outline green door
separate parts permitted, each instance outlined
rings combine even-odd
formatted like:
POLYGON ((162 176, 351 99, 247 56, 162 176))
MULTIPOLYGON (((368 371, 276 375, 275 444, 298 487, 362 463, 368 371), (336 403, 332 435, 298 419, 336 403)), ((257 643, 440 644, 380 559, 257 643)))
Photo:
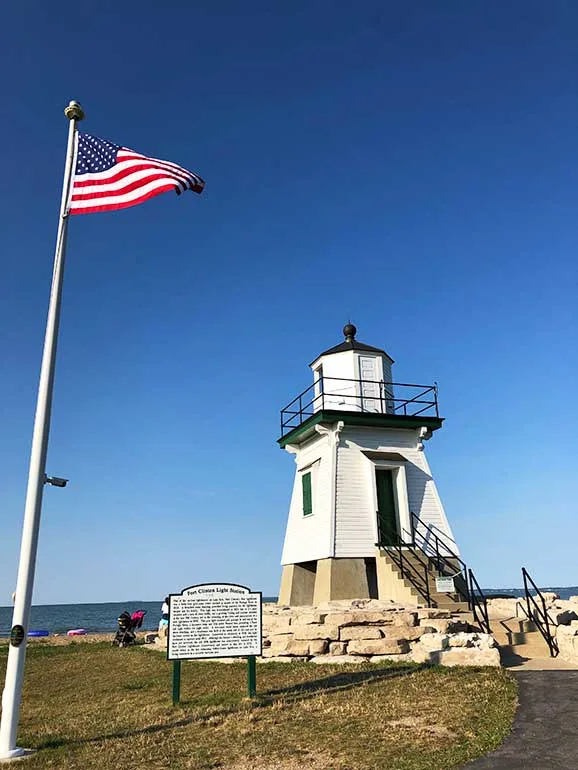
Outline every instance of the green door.
POLYGON ((392 545, 396 544, 398 537, 398 532, 393 481, 393 471, 384 469, 376 469, 376 481, 378 512, 378 523, 379 541, 381 545, 392 545))

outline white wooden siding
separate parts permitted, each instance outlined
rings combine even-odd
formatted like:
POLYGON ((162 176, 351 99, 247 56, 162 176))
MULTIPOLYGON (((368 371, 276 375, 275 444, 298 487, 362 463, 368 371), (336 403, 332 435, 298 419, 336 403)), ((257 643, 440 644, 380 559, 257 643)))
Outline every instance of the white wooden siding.
MULTIPOLYGON (((362 411, 362 394, 359 380, 364 379, 375 381, 391 380, 391 365, 390 360, 380 354, 375 354, 351 350, 320 357, 312 366, 315 381, 317 381, 317 372, 322 366, 324 398, 315 398, 314 411, 324 409, 339 409, 349 411, 362 411), (387 377, 383 374, 387 370, 387 377)), ((363 405, 363 411, 382 411, 379 385, 368 384, 363 387, 366 396, 378 396, 367 400, 363 405)), ((315 386, 315 397, 319 396, 320 388, 315 386)))
POLYGON ((336 510, 335 533, 335 557, 355 557, 374 556, 376 539, 375 516, 373 496, 368 484, 365 466, 367 459, 356 446, 350 443, 348 429, 344 429, 341 436, 341 443, 337 450, 336 510))
POLYGON ((405 463, 409 509, 430 526, 437 528, 458 551, 424 453, 417 449, 418 437, 417 430, 406 430, 346 427, 342 432, 337 457, 335 546, 335 557, 363 557, 375 555, 376 519, 374 488, 371 473, 367 472, 368 459, 361 450, 396 452, 407 458, 405 463))
POLYGON ((316 408, 321 409, 323 402, 323 409, 339 409, 353 411, 359 410, 359 389, 356 383, 351 381, 360 378, 356 370, 353 352, 345 351, 322 357, 316 362, 316 369, 321 363, 323 370, 323 382, 324 398, 316 400, 316 408))
POLYGON ((334 512, 331 477, 333 471, 332 454, 333 448, 328 437, 318 435, 298 449, 296 468, 281 562, 283 565, 326 558, 331 555, 331 518, 334 512), (301 471, 312 470, 312 501, 313 515, 303 516, 301 471))

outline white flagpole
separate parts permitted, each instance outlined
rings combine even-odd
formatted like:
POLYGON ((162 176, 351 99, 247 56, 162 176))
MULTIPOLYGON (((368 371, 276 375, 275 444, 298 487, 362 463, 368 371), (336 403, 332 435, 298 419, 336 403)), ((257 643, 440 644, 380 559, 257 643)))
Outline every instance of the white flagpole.
POLYGON ((60 310, 66 246, 68 217, 67 210, 72 179, 76 140, 76 123, 84 117, 81 106, 72 100, 64 112, 70 123, 53 274, 33 434, 20 554, 12 629, 2 701, 2 715, 0 725, 0 760, 19 757, 26 753, 24 749, 17 748, 16 743, 33 588, 41 511, 43 488, 46 481, 45 468, 49 433, 60 310))

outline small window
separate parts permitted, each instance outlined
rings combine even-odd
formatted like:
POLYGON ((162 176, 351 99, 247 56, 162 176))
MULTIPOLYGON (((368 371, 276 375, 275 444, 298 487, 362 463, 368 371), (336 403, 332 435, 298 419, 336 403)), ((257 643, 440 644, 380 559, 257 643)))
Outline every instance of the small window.
POLYGON ((308 472, 301 475, 302 483, 302 494, 303 516, 307 516, 313 514, 312 503, 312 495, 311 472, 308 472))

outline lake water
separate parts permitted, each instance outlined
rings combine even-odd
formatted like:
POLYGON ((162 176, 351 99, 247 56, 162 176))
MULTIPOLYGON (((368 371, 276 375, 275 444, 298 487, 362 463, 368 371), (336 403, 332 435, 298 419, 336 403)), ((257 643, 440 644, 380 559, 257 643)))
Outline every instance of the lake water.
MULTIPOLYGON (((115 603, 41 605, 32 606, 30 629, 48 630, 51 633, 64 633, 68 630, 82 628, 89 632, 96 633, 115 632, 117 627, 117 618, 124 611, 146 610, 143 626, 143 630, 156 630, 161 616, 161 601, 149 602, 130 601, 115 603)), ((0 607, 0 637, 9 636, 12 620, 12 607, 0 607)), ((263 601, 275 601, 276 597, 263 597, 263 601)))
MULTIPOLYGON (((156 630, 161 616, 161 602, 148 602, 128 601, 116 603, 41 605, 32 607, 31 622, 30 629, 46 630, 52 633, 64 633, 70 629, 84 628, 88 632, 97 633, 115 632, 117 625, 117 618, 125 610, 132 612, 138 609, 146 610, 143 627, 144 630, 156 630)), ((8 637, 12 621, 12 607, 0 607, 0 637, 8 637)), ((544 587, 542 591, 555 591, 563 600, 573 595, 578 595, 578 587, 544 587)), ((503 588, 505 589, 483 589, 488 597, 494 594, 506 594, 514 597, 523 595, 523 589, 503 588)), ((263 597, 263 601, 276 601, 276 597, 263 597)))

